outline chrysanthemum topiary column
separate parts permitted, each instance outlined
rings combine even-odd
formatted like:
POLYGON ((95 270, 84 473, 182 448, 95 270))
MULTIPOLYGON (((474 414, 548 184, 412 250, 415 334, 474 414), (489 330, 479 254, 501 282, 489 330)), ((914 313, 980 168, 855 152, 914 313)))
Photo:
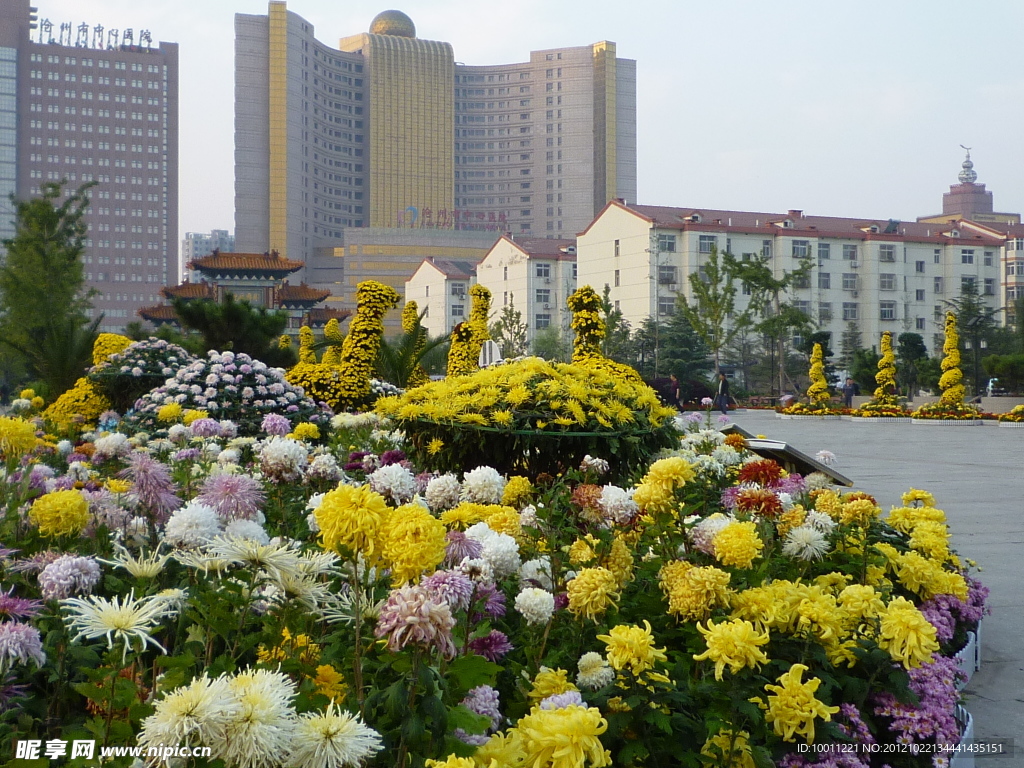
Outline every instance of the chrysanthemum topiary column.
MULTIPOLYGON (((426 332, 420 322, 417 302, 408 300, 403 309, 401 319, 403 332, 408 335, 416 334, 413 352, 415 359, 419 358, 427 342, 426 332)), ((409 375, 406 387, 415 387, 427 383, 430 379, 429 375, 424 367, 417 363, 416 367, 409 375)))
MULTIPOLYGON (((92 425, 100 414, 111 407, 111 403, 103 394, 98 385, 85 376, 77 380, 74 387, 61 395, 43 413, 44 418, 52 422, 60 429, 68 429, 76 417, 81 417, 84 424, 92 425)), ((100 365, 112 355, 121 352, 132 343, 131 339, 120 334, 101 333, 94 342, 92 358, 94 365, 100 365)))
POLYGON ((487 326, 487 319, 490 313, 491 291, 485 287, 478 284, 472 286, 469 291, 472 303, 469 320, 455 326, 452 332, 446 372, 448 376, 468 375, 479 368, 479 358, 484 342, 490 338, 487 326))
POLYGON ((603 354, 601 346, 606 334, 606 326, 601 314, 601 299, 590 285, 579 288, 567 298, 567 306, 573 314, 571 327, 574 332, 572 362, 579 365, 600 368, 635 381, 641 381, 639 374, 631 367, 609 359, 603 354))
POLYGON ((816 343, 813 348, 809 372, 810 384, 807 395, 811 405, 816 408, 827 408, 830 398, 829 388, 824 373, 823 353, 821 345, 816 343))
POLYGON ((874 403, 881 405, 896 406, 897 400, 895 378, 896 374, 895 357, 892 346, 892 333, 887 331, 883 333, 880 344, 881 348, 881 357, 878 363, 878 371, 875 376, 877 386, 873 393, 874 403))
POLYGON ((952 312, 947 312, 945 319, 945 338, 943 346, 944 357, 941 363, 942 375, 939 382, 941 392, 940 403, 945 406, 952 407, 962 406, 964 402, 964 395, 965 389, 961 382, 964 377, 960 368, 961 359, 959 349, 959 339, 956 315, 952 312))

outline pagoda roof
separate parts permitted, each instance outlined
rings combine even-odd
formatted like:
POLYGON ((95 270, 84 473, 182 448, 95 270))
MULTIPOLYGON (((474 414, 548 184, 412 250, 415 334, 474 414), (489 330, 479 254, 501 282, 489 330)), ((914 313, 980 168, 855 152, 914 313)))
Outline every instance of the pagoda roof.
POLYGON ((165 287, 161 289, 162 295, 169 299, 177 298, 186 300, 201 299, 216 299, 216 290, 212 285, 206 282, 191 283, 187 281, 178 285, 165 287))
POLYGON ((179 319, 173 307, 169 305, 158 305, 154 306, 141 308, 136 312, 140 317, 157 325, 169 323, 178 323, 179 319))
POLYGON ((189 264, 190 268, 203 272, 223 275, 227 273, 271 274, 282 275, 292 273, 304 268, 304 262, 291 260, 281 256, 276 250, 266 253, 222 253, 216 250, 209 255, 194 260, 189 264))
POLYGON ((340 322, 346 319, 352 315, 352 311, 348 309, 318 308, 312 308, 309 313, 309 324, 313 327, 324 327, 331 319, 336 319, 340 322))
POLYGON ((331 295, 331 291, 313 288, 303 283, 299 285, 291 285, 286 281, 277 292, 277 303, 282 307, 290 305, 311 305, 324 301, 331 295))

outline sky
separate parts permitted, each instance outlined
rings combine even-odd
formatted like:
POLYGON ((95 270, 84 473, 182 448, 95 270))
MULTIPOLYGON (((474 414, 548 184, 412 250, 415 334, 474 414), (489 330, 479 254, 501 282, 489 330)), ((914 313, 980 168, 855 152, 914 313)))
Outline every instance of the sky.
MULTIPOLYGON (((1024 74, 1014 31, 1024 24, 1024 4, 1020 0, 858 0, 844 3, 779 0, 516 0, 502 5, 478 0, 380 0, 399 4, 414 21, 419 37, 451 42, 457 61, 476 65, 528 61, 529 50, 615 41, 619 57, 637 60, 638 203, 781 213, 795 208, 814 215, 909 219, 941 212, 941 194, 955 181, 965 154, 960 144, 971 147, 978 180, 994 193, 996 211, 1024 211, 1024 74)), ((180 44, 179 219, 181 231, 233 230, 233 17, 235 13, 267 14, 266 0, 36 0, 40 18, 117 28, 150 29, 153 38, 180 44)), ((395 5, 337 0, 289 0, 288 7, 314 25, 319 40, 336 45, 337 38, 366 30, 375 14, 395 5)))

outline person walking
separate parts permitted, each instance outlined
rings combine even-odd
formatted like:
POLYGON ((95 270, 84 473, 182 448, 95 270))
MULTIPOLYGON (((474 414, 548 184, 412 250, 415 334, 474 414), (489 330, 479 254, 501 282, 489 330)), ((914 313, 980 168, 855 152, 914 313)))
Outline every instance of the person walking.
POLYGON ((844 385, 842 389, 845 407, 852 408, 853 398, 857 393, 858 387, 852 378, 848 377, 845 381, 844 385))
POLYGON ((724 373, 719 373, 718 391, 716 397, 716 404, 720 409, 723 415, 727 414, 728 410, 728 404, 730 396, 728 379, 724 373))

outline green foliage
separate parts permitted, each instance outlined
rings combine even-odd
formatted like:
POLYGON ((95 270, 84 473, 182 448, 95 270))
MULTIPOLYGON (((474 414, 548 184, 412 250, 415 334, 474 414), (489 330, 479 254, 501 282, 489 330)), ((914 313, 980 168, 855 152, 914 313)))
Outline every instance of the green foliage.
POLYGON ((871 349, 859 349, 855 351, 850 369, 850 375, 858 385, 862 393, 872 392, 875 387, 875 378, 878 368, 878 362, 882 356, 873 348, 871 349))
POLYGON ((602 291, 601 305, 601 311, 605 326, 605 336, 601 343, 603 355, 623 364, 629 364, 634 350, 631 338, 631 330, 629 322, 625 320, 621 311, 615 308, 610 298, 610 286, 606 283, 602 291))
POLYGON ((736 311, 736 283, 740 276, 743 263, 727 252, 719 254, 714 245, 705 262, 703 274, 695 272, 688 275, 693 299, 692 304, 685 294, 680 294, 678 299, 677 314, 682 314, 695 334, 710 351, 714 360, 714 373, 719 374, 721 350, 732 342, 736 336, 753 323, 756 305, 753 301, 742 311, 736 311))
POLYGON ((435 350, 439 350, 450 341, 446 335, 421 342, 422 326, 418 326, 416 331, 403 334, 390 340, 382 338, 375 362, 375 374, 377 378, 403 388, 407 387, 413 374, 435 350))
POLYGON ((296 352, 290 347, 280 348, 278 341, 287 324, 287 314, 279 311, 271 311, 263 307, 254 307, 247 301, 238 301, 228 292, 222 302, 173 300, 172 305, 183 326, 200 334, 205 348, 225 351, 242 352, 273 367, 289 368, 297 361, 296 352))
POLYGON ((527 336, 528 332, 528 325, 520 311, 515 308, 514 301, 514 294, 510 294, 508 303, 503 306, 496 321, 491 325, 490 332, 491 337, 500 347, 502 356, 507 359, 523 356, 528 352, 527 336))
POLYGON ((910 397, 916 392, 920 378, 919 368, 922 361, 927 359, 927 349, 921 335, 916 333, 903 333, 898 336, 896 352, 897 358, 897 381, 900 388, 910 397))
POLYGON ((850 370, 853 364, 855 353, 862 348, 862 335, 857 323, 853 321, 848 321, 840 339, 840 349, 837 363, 839 367, 846 370, 850 370))
POLYGON ((0 276, 0 341, 16 352, 25 366, 29 376, 45 383, 48 397, 55 398, 71 387, 89 364, 91 345, 101 318, 90 323, 88 316, 91 294, 85 287, 82 257, 87 230, 83 218, 89 203, 88 191, 94 184, 85 184, 59 202, 64 193, 63 183, 44 183, 40 197, 25 201, 15 201, 15 236, 2 242, 7 254, 0 276))
POLYGON ((1001 387, 1012 392, 1018 392, 1024 389, 1024 354, 1011 354, 1009 355, 991 355, 982 359, 982 366, 987 375, 998 378, 1001 387))
POLYGON ((533 341, 533 355, 555 362, 568 362, 572 353, 570 340, 566 338, 557 326, 548 326, 550 327, 536 331, 533 341))

